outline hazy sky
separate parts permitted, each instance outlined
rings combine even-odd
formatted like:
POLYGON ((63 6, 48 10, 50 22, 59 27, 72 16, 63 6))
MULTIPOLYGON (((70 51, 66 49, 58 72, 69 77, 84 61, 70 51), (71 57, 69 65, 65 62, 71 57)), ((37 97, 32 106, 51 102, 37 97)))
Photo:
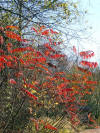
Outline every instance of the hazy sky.
POLYGON ((89 49, 94 51, 95 53, 94 61, 95 60, 97 60, 100 64, 100 0, 80 0, 80 3, 82 8, 88 11, 87 16, 86 14, 85 20, 89 21, 86 23, 87 25, 92 27, 91 32, 89 31, 91 34, 90 41, 86 40, 83 44, 86 49, 89 49))

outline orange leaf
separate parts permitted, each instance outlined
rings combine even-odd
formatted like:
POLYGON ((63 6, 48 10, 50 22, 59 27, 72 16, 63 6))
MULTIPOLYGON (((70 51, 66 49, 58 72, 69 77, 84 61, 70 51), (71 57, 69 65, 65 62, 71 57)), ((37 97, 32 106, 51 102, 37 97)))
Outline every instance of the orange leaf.
POLYGON ((40 32, 45 28, 46 28, 44 25, 40 27, 39 32, 40 32))
POLYGON ((44 54, 47 56, 51 55, 50 54, 50 51, 46 50, 44 54))
POLYGON ((45 71, 49 71, 48 68, 47 68, 40 64, 36 64, 36 66, 37 66, 45 70, 45 71))
POLYGON ((20 29, 16 26, 7 26, 4 28, 9 29, 9 28, 12 29, 18 29, 16 30, 20 29))
POLYGON ((63 83, 62 83, 56 88, 62 88, 66 87, 67 84, 63 83))

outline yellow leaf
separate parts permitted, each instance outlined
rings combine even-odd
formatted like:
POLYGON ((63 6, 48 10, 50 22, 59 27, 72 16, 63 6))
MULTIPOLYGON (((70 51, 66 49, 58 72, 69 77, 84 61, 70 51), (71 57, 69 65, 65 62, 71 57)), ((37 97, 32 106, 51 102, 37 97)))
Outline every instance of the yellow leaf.
POLYGON ((32 90, 31 93, 36 93, 36 91, 34 90, 32 90))
POLYGON ((60 103, 55 103, 57 105, 60 103))
POLYGON ((26 88, 26 85, 23 86, 26 88))

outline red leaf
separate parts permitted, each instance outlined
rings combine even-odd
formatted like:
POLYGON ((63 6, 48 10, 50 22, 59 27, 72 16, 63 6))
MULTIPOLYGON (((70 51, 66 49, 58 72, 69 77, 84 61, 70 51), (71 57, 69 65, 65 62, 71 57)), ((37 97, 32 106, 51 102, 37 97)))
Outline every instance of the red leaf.
POLYGON ((35 51, 32 47, 28 46, 29 47, 25 47, 26 50, 34 52, 35 51))
POLYGON ((90 62, 86 61, 82 61, 79 63, 85 66, 89 66, 91 68, 96 68, 98 66, 97 62, 90 62))
POLYGON ((33 89, 38 90, 38 88, 31 84, 29 84, 25 83, 24 86, 25 84, 27 88, 35 88, 33 89))
POLYGON ((46 62, 46 58, 44 57, 39 57, 41 58, 36 58, 36 60, 40 63, 46 62))
POLYGON ((76 55, 77 52, 75 45, 74 47, 73 45, 73 50, 76 55))
POLYGON ((47 68, 40 64, 36 64, 36 66, 41 68, 45 70, 45 71, 49 71, 48 68, 47 68))
POLYGON ((94 56, 94 52, 89 50, 90 51, 84 51, 80 52, 80 56, 82 56, 85 60, 85 58, 89 58, 93 56, 94 56))
POLYGON ((35 127, 37 131, 39 130, 39 126, 38 122, 35 122, 35 127))
POLYGON ((51 55, 50 54, 50 51, 46 50, 44 54, 47 56, 51 55))
POLYGON ((52 39, 51 38, 47 39, 49 40, 50 44, 52 44, 52 39))
POLYGON ((55 41, 54 43, 55 47, 57 45, 55 41))
POLYGON ((67 84, 63 83, 62 83, 56 88, 65 88, 67 84))
POLYGON ((58 42, 58 46, 59 45, 63 42, 58 42))
POLYGON ((14 39, 18 41, 22 41, 21 37, 15 33, 11 31, 5 31, 6 36, 12 39, 14 39))
POLYGON ((49 56, 54 59, 64 57, 64 55, 56 54, 54 55, 49 56))
POLYGON ((54 29, 50 29, 50 32, 53 34, 58 34, 58 32, 54 31, 52 30, 54 29))
POLYGON ((32 66, 30 67, 25 67, 32 70, 36 68, 32 66))
POLYGON ((5 63, 7 62, 3 56, 0 56, 0 62, 5 63))
POLYGON ((19 61, 21 64, 25 64, 24 60, 23 59, 19 59, 19 61))
POLYGON ((66 92, 73 91, 73 89, 71 88, 65 88, 67 89, 62 89, 62 92, 66 92))
POLYGON ((47 43, 43 45, 45 46, 45 47, 52 51, 56 51, 48 44, 50 43, 47 43))
POLYGON ((12 53, 19 52, 23 52, 31 49, 28 48, 30 47, 26 47, 24 48, 17 48, 12 50, 12 53))
POLYGON ((48 124, 44 126, 45 128, 53 130, 57 130, 58 129, 49 124, 48 124))
POLYGON ((0 27, 0 30, 3 31, 4 31, 4 28, 2 27, 0 27))
POLYGON ((22 88, 21 90, 24 91, 27 95, 35 100, 37 100, 37 97, 29 92, 29 91, 22 88))
POLYGON ((12 52, 13 53, 18 52, 22 52, 27 50, 24 48, 15 48, 17 49, 13 49, 12 52))
POLYGON ((21 39, 22 42, 28 43, 28 40, 24 39, 21 39))
POLYGON ((0 51, 0 53, 4 54, 4 52, 1 48, 0 51))
POLYGON ((84 69, 80 67, 76 67, 81 71, 84 72, 88 72, 88 69, 84 69))
POLYGON ((12 67, 12 63, 13 62, 9 61, 6 63, 7 67, 12 67))
POLYGON ((16 81, 14 79, 10 79, 9 82, 11 84, 16 84, 16 81))
POLYGON ((12 47, 13 47, 12 43, 8 43, 7 45, 7 49, 9 53, 12 53, 12 47))
POLYGON ((97 81, 86 81, 87 84, 97 84, 97 81))
POLYGON ((37 57, 42 56, 41 52, 37 51, 36 54, 37 57))
POLYGON ((30 29, 34 30, 37 34, 39 32, 33 27, 30 29))
POLYGON ((8 55, 4 57, 8 60, 13 60, 13 57, 9 55, 8 55))
POLYGON ((12 43, 8 43, 7 46, 8 47, 13 47, 13 44, 12 43))
POLYGON ((96 124, 96 121, 92 119, 91 114, 90 112, 88 115, 88 119, 92 122, 96 124))
POLYGON ((49 34, 49 30, 46 30, 42 32, 42 35, 44 35, 48 36, 49 34))
POLYGON ((56 72, 55 75, 65 75, 65 73, 63 72, 56 72))
POLYGON ((4 42, 3 36, 0 35, 0 44, 2 45, 4 42))
POLYGON ((16 78, 17 77, 19 77, 23 76, 23 72, 19 72, 15 73, 16 78))
POLYGON ((0 64, 0 72, 2 67, 3 70, 4 69, 4 65, 1 61, 0 64))

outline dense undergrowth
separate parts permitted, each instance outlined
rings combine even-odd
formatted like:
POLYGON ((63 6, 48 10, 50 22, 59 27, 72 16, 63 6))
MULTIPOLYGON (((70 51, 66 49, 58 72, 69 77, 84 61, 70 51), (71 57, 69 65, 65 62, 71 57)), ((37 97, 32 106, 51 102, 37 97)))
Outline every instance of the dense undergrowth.
MULTIPOLYGON (((52 29, 47 29, 43 26, 40 27, 41 30, 38 30, 33 27, 32 29, 41 39, 45 39, 46 41, 43 45, 41 41, 43 49, 41 50, 35 46, 29 45, 27 40, 21 38, 17 33, 18 27, 14 26, 8 26, 4 27, 0 27, 1 32, 0 35, 0 113, 0 131, 4 133, 16 133, 21 132, 28 133, 34 132, 39 133, 61 132, 65 133, 70 132, 76 132, 85 126, 86 127, 97 127, 100 123, 100 111, 99 107, 100 103, 99 94, 100 94, 99 87, 99 79, 98 68, 94 73, 92 69, 96 69, 98 64, 95 62, 91 62, 87 60, 95 55, 93 51, 81 51, 78 55, 81 60, 78 64, 74 64, 70 71, 71 72, 65 71, 60 71, 59 66, 53 64, 52 60, 59 63, 65 61, 66 57, 67 56, 57 51, 58 45, 61 45, 61 42, 53 40, 53 36, 60 34, 52 29), (21 46, 22 43, 26 43, 24 47, 21 46)), ((73 51, 76 56, 77 51, 74 45, 73 51)))

